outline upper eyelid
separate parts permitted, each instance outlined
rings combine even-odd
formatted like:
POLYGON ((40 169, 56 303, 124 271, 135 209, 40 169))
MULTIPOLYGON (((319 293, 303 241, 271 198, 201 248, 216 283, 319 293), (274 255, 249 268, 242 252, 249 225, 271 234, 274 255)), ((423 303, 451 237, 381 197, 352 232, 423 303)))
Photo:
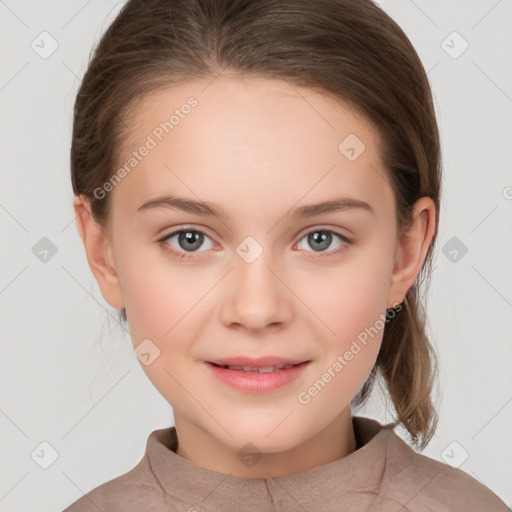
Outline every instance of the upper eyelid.
POLYGON ((210 235, 207 229, 203 228, 197 228, 189 226, 179 227, 175 228, 168 233, 159 237, 159 240, 165 240, 178 234, 182 232, 191 231, 200 233, 205 235, 209 238, 215 243, 217 243, 214 236, 210 235))
POLYGON ((346 237, 348 239, 352 239, 352 236, 347 234, 343 234, 343 228, 325 227, 321 226, 319 227, 310 227, 306 228, 299 233, 300 238, 301 238, 307 234, 317 231, 323 231, 330 232, 337 235, 342 237, 346 237))

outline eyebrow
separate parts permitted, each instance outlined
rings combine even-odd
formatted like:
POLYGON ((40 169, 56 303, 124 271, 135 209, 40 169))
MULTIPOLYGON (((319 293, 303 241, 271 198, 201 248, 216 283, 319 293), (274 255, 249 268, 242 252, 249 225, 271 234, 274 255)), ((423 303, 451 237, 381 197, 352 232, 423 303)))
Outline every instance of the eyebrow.
MULTIPOLYGON (((147 201, 140 206, 136 211, 141 212, 159 208, 164 208, 175 209, 194 214, 215 217, 223 219, 228 219, 232 217, 226 209, 213 203, 188 199, 170 195, 164 195, 147 201)), ((290 211, 285 215, 288 217, 312 217, 320 214, 355 209, 367 211, 376 217, 374 209, 367 203, 358 199, 343 197, 339 197, 324 202, 300 206, 290 211)))

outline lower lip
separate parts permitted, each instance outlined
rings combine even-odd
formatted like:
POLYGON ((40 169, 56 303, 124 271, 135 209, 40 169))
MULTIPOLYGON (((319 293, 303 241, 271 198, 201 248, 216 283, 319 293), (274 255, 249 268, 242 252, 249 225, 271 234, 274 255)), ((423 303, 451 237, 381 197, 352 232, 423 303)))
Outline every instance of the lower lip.
POLYGON ((213 365, 212 363, 205 362, 212 372, 215 377, 234 388, 244 392, 261 393, 265 393, 274 391, 297 379, 305 370, 309 363, 309 361, 292 367, 268 373, 248 372, 240 370, 233 370, 213 365))

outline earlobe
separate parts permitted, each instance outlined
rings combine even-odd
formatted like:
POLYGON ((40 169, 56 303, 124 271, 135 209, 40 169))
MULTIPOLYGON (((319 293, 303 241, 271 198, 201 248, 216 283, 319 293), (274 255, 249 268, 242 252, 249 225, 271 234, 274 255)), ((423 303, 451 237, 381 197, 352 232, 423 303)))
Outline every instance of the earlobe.
POLYGON ((124 307, 124 302, 119 278, 117 272, 113 252, 112 244, 105 230, 100 226, 96 222, 92 215, 90 201, 86 196, 75 196, 73 200, 73 205, 76 217, 76 222, 78 231, 84 245, 88 262, 104 298, 113 308, 120 309, 124 307))
POLYGON ((391 307, 402 302, 415 280, 422 266, 436 230, 435 221, 435 205, 432 199, 427 197, 422 197, 415 203, 413 211, 413 218, 410 227, 403 233, 399 239, 398 244, 393 272, 391 276, 387 302, 387 308, 391 307))

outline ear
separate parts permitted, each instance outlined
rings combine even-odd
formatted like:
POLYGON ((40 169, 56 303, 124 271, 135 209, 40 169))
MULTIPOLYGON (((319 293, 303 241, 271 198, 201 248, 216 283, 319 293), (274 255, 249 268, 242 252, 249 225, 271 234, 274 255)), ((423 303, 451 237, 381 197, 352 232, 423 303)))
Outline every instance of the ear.
POLYGON ((124 302, 119 278, 117 274, 111 241, 108 233, 96 223, 91 213, 91 209, 90 200, 84 196, 75 196, 73 200, 73 205, 76 217, 76 221, 78 230, 85 247, 88 263, 94 275, 104 298, 113 308, 120 309, 124 307, 124 302))
POLYGON ((422 197, 415 204, 413 210, 413 218, 410 227, 403 233, 399 239, 395 255, 395 265, 390 280, 387 301, 387 308, 391 308, 402 302, 415 280, 422 266, 436 229, 435 222, 435 205, 432 199, 428 197, 422 197))

